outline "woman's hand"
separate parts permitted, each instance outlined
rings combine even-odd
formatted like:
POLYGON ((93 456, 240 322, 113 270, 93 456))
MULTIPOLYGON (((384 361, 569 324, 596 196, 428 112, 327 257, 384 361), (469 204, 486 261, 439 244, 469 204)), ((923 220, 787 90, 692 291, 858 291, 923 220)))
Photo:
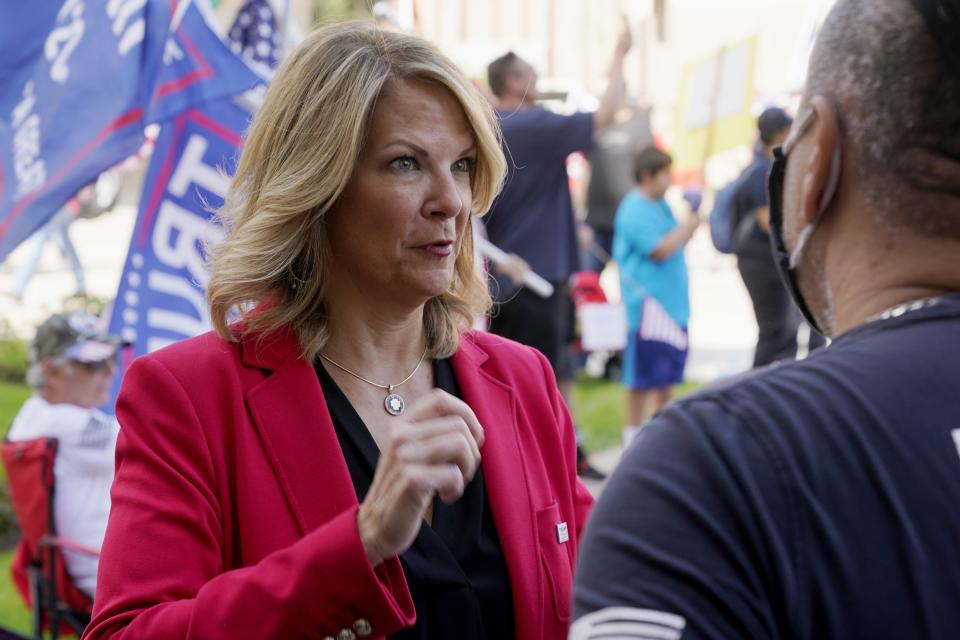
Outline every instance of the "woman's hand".
POLYGON ((426 509, 436 493, 446 502, 452 502, 459 498, 480 464, 480 450, 484 437, 483 430, 471 408, 456 397, 435 389, 431 394, 410 405, 403 416, 391 421, 372 484, 358 512, 358 530, 367 555, 373 566, 406 550, 414 542, 426 509))

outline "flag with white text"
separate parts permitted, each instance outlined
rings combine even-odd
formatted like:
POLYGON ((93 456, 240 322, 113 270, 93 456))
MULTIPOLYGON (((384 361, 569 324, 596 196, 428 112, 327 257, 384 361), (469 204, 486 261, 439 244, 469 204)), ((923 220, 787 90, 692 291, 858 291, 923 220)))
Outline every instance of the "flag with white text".
POLYGON ((208 278, 205 263, 204 245, 218 242, 223 236, 222 228, 211 220, 212 211, 222 205, 251 113, 237 101, 224 99, 183 112, 161 129, 147 173, 138 214, 109 324, 109 333, 122 336, 130 344, 121 350, 119 371, 111 399, 105 409, 112 413, 121 375, 135 357, 209 330, 211 323, 204 293, 208 278))
POLYGON ((0 261, 49 218, 73 195, 106 169, 134 153, 142 143, 144 124, 164 121, 197 105, 246 91, 261 80, 215 33, 203 2, 187 0, 67 0, 58 3, 47 0, 24 7, 22 3, 10 2, 0 4, 0 261))
MULTIPOLYGON (((223 98, 188 110, 162 126, 144 183, 139 210, 110 320, 110 333, 121 336, 130 344, 121 351, 119 371, 107 409, 112 413, 122 374, 135 357, 209 330, 211 323, 204 293, 209 276, 205 268, 204 248, 221 240, 224 232, 211 216, 223 203, 248 123, 265 87, 262 81, 254 90, 231 98, 223 98)), ((244 4, 230 32, 230 47, 267 75, 276 64, 279 39, 273 38, 275 24, 272 12, 260 11, 263 0, 244 4), (256 44, 269 43, 270 53, 256 44), (251 32, 261 38, 255 42, 249 38, 251 32)))

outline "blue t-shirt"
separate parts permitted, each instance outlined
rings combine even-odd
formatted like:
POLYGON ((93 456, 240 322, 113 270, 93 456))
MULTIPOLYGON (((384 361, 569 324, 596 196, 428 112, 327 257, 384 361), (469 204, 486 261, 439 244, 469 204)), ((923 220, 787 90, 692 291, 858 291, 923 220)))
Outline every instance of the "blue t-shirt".
POLYGON ((508 253, 515 253, 525 260, 537 274, 554 283, 565 282, 579 267, 579 261, 573 211, 566 167, 566 157, 574 152, 589 149, 593 135, 593 113, 577 113, 565 116, 537 107, 498 113, 505 146, 508 174, 503 190, 484 219, 489 240, 508 253))
MULTIPOLYGON (((570 638, 597 637, 611 615, 657 624, 674 639, 729 638, 816 640, 828 638, 953 640, 960 637, 960 411, 956 390, 960 374, 960 292, 934 306, 862 325, 802 361, 779 364, 703 391, 669 406, 643 430, 610 479, 588 523, 581 547, 575 590, 575 617, 585 616, 570 638), (596 622, 595 636, 579 635, 596 622), (608 607, 628 607, 629 611, 612 612, 608 607)), ((622 633, 618 638, 654 637, 622 633)))
POLYGON ((666 235, 678 226, 669 206, 664 199, 654 202, 635 190, 631 190, 623 199, 617 212, 614 228, 613 257, 620 269, 622 298, 626 307, 628 324, 631 329, 640 327, 643 298, 648 295, 656 299, 676 323, 685 328, 689 319, 688 274, 682 247, 666 260, 658 262, 649 256, 661 243, 666 235))

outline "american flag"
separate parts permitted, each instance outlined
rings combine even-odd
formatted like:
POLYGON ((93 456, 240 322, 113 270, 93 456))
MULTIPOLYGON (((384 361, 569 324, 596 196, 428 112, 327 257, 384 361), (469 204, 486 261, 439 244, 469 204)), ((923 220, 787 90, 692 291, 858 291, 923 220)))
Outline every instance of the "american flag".
POLYGON ((678 349, 686 349, 688 345, 688 340, 686 332, 672 318, 656 299, 648 295, 644 300, 639 335, 642 339, 666 343, 678 349))
POLYGON ((267 0, 245 0, 229 32, 232 50, 246 60, 255 64, 262 64, 274 70, 277 66, 280 58, 281 35, 277 28, 277 21, 273 10, 267 0))

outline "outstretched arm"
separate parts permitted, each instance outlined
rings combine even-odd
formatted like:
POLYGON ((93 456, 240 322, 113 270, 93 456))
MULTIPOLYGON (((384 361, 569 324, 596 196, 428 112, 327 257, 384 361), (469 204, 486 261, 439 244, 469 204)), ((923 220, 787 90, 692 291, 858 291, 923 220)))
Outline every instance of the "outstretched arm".
POLYGON ((629 26, 624 20, 611 63, 608 85, 601 99, 599 107, 594 114, 594 131, 600 131, 611 124, 617 111, 622 106, 625 94, 625 83, 623 73, 623 60, 633 44, 629 26))

